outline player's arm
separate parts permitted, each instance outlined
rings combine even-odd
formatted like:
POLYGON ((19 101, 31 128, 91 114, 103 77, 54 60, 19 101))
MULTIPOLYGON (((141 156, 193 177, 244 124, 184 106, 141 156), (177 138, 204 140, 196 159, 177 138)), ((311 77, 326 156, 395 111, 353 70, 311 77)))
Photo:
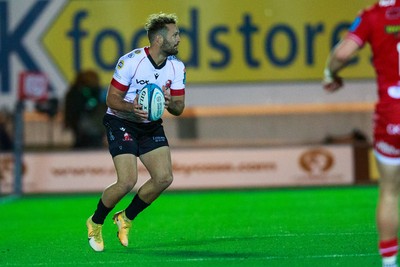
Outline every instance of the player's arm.
POLYGON ((182 114, 185 107, 185 95, 181 95, 177 96, 171 96, 169 101, 167 109, 169 113, 173 115, 178 116, 182 114))
POLYGON ((360 48, 357 42, 349 38, 346 38, 339 43, 333 50, 329 56, 327 60, 326 67, 324 71, 323 86, 325 90, 330 91, 335 91, 342 87, 343 83, 342 78, 338 75, 339 71, 346 67, 347 63, 351 60, 354 55, 360 48))
POLYGON ((184 89, 179 90, 175 90, 173 94, 170 89, 169 86, 163 86, 163 90, 165 99, 165 108, 167 109, 169 113, 173 115, 178 116, 182 114, 185 107, 185 98, 184 89))
POLYGON ((185 91, 186 75, 185 66, 181 63, 176 65, 177 70, 178 69, 177 73, 179 73, 174 81, 169 80, 165 87, 163 87, 166 104, 166 108, 171 115, 178 116, 183 113, 185 106, 185 91))
POLYGON ((133 103, 128 102, 124 100, 124 99, 126 92, 117 88, 111 83, 109 86, 107 94, 106 101, 107 106, 111 108, 112 109, 124 112, 132 113, 137 117, 144 119, 147 119, 147 112, 142 110, 140 104, 139 106, 137 99, 137 95, 133 103))

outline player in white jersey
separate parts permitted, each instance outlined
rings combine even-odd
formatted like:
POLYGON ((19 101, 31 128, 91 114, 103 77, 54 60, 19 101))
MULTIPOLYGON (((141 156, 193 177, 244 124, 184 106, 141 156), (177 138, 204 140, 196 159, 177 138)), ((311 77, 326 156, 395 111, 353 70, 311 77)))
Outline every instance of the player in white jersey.
MULTIPOLYGON (((178 96, 184 94, 185 82, 185 73, 184 64, 173 55, 169 56, 159 65, 156 64, 150 55, 149 47, 143 47, 145 48, 136 49, 120 58, 113 76, 113 79, 111 83, 116 88, 126 92, 124 100, 132 104, 137 94, 146 84, 152 83, 156 84, 161 88, 163 86, 170 88, 171 96, 178 96)), ((139 121, 132 113, 114 109, 109 107, 106 113, 125 119, 137 122, 139 121)))
POLYGON ((134 218, 147 207, 171 184, 173 179, 171 157, 167 139, 164 132, 161 118, 157 121, 147 121, 147 112, 142 110, 138 102, 138 93, 146 84, 154 83, 163 89, 165 97, 165 107, 169 113, 178 116, 183 112, 185 105, 185 84, 186 80, 184 64, 175 57, 178 52, 178 47, 180 40, 179 30, 177 26, 177 17, 173 14, 158 13, 150 16, 145 26, 150 43, 149 47, 136 49, 123 56, 119 60, 109 87, 106 101, 108 108, 103 121, 106 128, 110 152, 112 156, 117 175, 117 181, 105 189, 94 213, 87 221, 89 245, 96 251, 103 251, 104 245, 102 234, 102 226, 106 217, 120 200, 132 190, 138 179, 137 158, 139 158, 149 172, 151 178, 142 185, 127 208, 115 214, 113 219, 118 228, 118 238, 123 246, 128 246, 128 235, 134 218))

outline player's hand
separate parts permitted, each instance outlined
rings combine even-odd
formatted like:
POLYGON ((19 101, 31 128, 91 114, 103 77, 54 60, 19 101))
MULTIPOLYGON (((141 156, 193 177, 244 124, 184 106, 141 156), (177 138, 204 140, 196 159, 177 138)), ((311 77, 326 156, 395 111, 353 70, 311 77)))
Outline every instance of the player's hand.
POLYGON ((165 108, 166 110, 169 106, 171 100, 171 96, 170 89, 168 86, 162 86, 163 94, 164 92, 165 104, 165 108))
POLYGON ((133 102, 133 115, 135 119, 142 121, 146 120, 148 117, 148 112, 143 110, 142 111, 142 107, 139 103, 138 105, 138 96, 137 94, 133 102))
POLYGON ((322 82, 322 85, 325 90, 329 92, 334 92, 341 88, 343 85, 343 80, 340 76, 334 75, 333 75, 327 71, 325 71, 324 74, 325 74, 322 82))
POLYGON ((331 81, 326 81, 324 80, 322 84, 324 89, 329 92, 334 92, 341 88, 343 86, 343 82, 342 78, 338 77, 331 81))

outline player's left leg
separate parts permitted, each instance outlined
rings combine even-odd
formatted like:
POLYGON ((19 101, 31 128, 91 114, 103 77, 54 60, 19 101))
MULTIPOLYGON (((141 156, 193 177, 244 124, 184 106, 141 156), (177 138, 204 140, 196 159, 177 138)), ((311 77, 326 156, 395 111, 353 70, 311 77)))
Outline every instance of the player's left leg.
POLYGON ((150 174, 151 178, 142 185, 135 196, 132 201, 126 209, 115 214, 114 217, 114 221, 118 227, 118 238, 123 246, 128 246, 128 235, 132 224, 132 220, 141 212, 145 209, 171 184, 173 179, 172 172, 172 166, 169 146, 162 146, 140 156, 140 159, 150 174))
POLYGON ((394 165, 386 164, 378 160, 378 168, 380 173, 379 190, 379 196, 377 210, 377 222, 379 238, 379 247, 383 260, 383 266, 391 266, 396 267, 396 261, 398 250, 398 244, 397 237, 399 224, 398 205, 400 189, 400 165, 394 165))
POLYGON ((166 189, 170 186, 173 180, 172 167, 171 157, 170 152, 170 148, 167 146, 163 146, 147 153, 141 156, 140 155, 140 159, 150 174, 151 178, 139 189, 138 194, 140 198, 146 203, 150 204, 166 189))

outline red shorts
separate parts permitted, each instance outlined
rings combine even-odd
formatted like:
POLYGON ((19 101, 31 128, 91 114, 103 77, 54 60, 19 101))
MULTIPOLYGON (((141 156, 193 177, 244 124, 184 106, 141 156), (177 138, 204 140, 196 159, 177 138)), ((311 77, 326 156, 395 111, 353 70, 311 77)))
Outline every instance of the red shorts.
POLYGON ((373 143, 375 151, 382 156, 391 159, 400 159, 400 103, 379 103, 376 108, 373 120, 374 120, 374 141, 373 143))

